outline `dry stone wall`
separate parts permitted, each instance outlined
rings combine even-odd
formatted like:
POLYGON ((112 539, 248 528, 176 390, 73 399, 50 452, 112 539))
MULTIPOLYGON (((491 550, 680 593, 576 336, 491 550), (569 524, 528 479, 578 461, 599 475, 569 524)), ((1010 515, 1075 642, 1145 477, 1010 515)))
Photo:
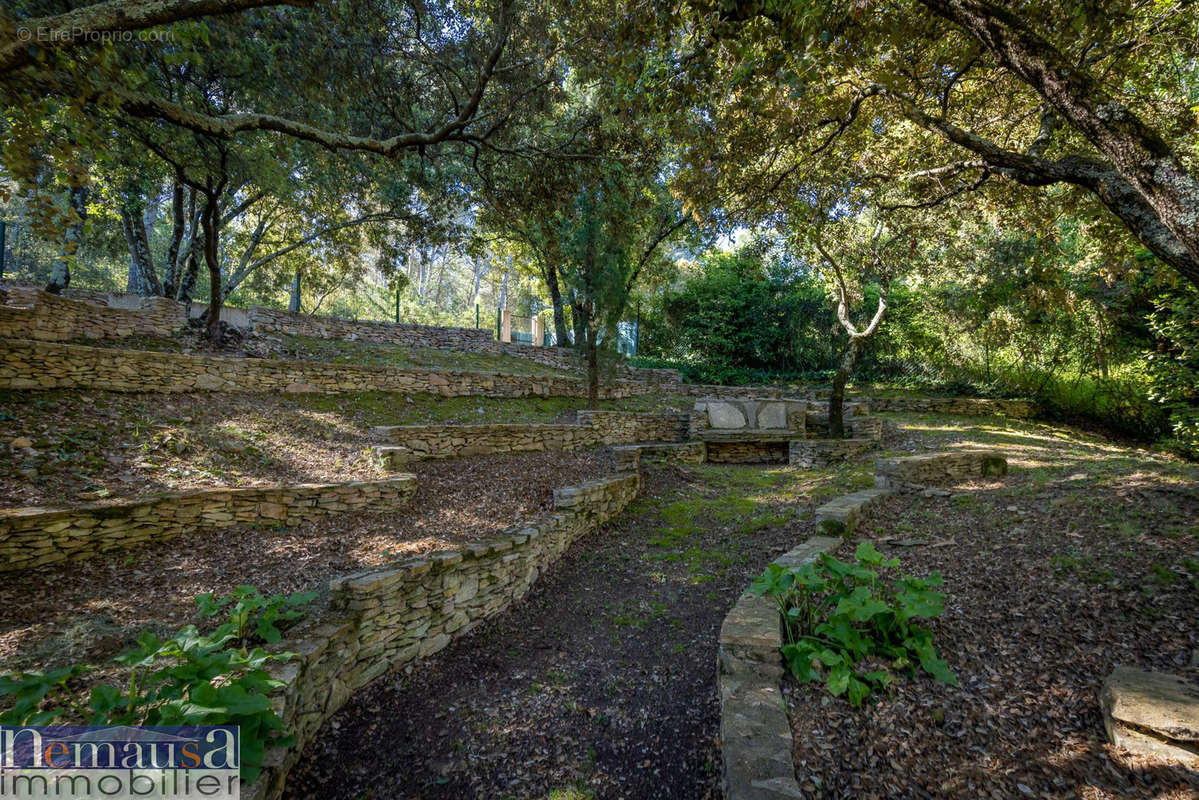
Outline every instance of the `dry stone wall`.
POLYGON ((995 450, 962 450, 923 454, 913 456, 878 460, 875 465, 875 484, 880 487, 901 488, 932 486, 955 483, 971 478, 1004 476, 1007 471, 1007 460, 995 450))
POLYGON ((848 439, 820 439, 794 440, 789 443, 789 462, 794 465, 806 468, 820 468, 845 461, 859 454, 874 448, 878 443, 872 438, 850 438, 848 439))
MULTIPOLYGON (((746 591, 725 618, 720 632, 717 669, 721 713, 720 740, 722 755, 723 794, 726 800, 778 800, 804 797, 796 781, 792 750, 793 741, 781 684, 784 670, 780 650, 782 644, 779 611, 774 601, 746 591)), ((774 561, 782 566, 795 567, 815 560, 820 553, 830 553, 841 543, 838 538, 814 537, 774 561)))
POLYGON ((172 539, 183 532, 245 524, 273 524, 294 526, 326 515, 356 510, 386 511, 406 507, 416 491, 416 477, 401 474, 382 481, 216 489, 164 494, 140 500, 105 505, 93 504, 70 509, 23 508, 0 510, 0 571, 14 571, 67 560, 83 560, 98 553, 172 539))
MULTIPOLYGON (((0 340, 0 388, 28 389, 81 388, 149 392, 220 391, 327 392, 375 391, 426 392, 448 396, 476 396, 499 397, 549 396, 586 397, 586 381, 568 376, 538 376, 459 371, 434 371, 375 366, 210 357, 72 345, 47 342, 0 340)), ((623 379, 601 386, 604 398, 619 398, 656 391, 656 385, 623 379)))
POLYGON ((1035 417, 1039 411, 1037 405, 1033 401, 978 398, 930 398, 897 397, 893 398, 874 398, 869 401, 871 407, 877 412, 919 412, 970 415, 1001 415, 1013 418, 1023 419, 1035 417))
POLYGON ((138 335, 170 336, 186 324, 184 306, 164 298, 144 298, 137 309, 116 308, 63 298, 41 291, 15 294, 9 291, 7 305, 0 305, 0 337, 10 339, 31 339, 43 341, 64 341, 83 338, 98 339, 138 335))
POLYGON ((681 442, 677 443, 641 444, 622 445, 612 448, 614 466, 619 471, 638 470, 642 462, 651 460, 687 464, 699 464, 704 462, 706 457, 706 449, 703 442, 681 442))
POLYGON ((300 654, 298 659, 275 668, 287 686, 275 701, 289 733, 296 735, 295 747, 268 753, 271 768, 242 794, 250 800, 280 796, 287 773, 324 722, 344 704, 351 694, 383 674, 438 651, 525 595, 533 584, 584 533, 619 513, 637 494, 641 481, 635 472, 554 491, 554 510, 512 528, 496 539, 402 561, 386 567, 332 580, 329 612, 294 639, 280 643, 278 648, 300 654))
POLYGON ((784 441, 760 441, 748 440, 732 442, 706 442, 706 461, 711 463, 732 464, 757 463, 786 463, 788 459, 788 443, 784 441))
POLYGON ((509 424, 383 426, 374 428, 374 435, 391 442, 391 446, 375 448, 378 454, 393 465, 416 459, 430 459, 524 451, 573 450, 600 445, 636 442, 682 442, 689 437, 690 415, 601 411, 578 411, 578 424, 509 424))

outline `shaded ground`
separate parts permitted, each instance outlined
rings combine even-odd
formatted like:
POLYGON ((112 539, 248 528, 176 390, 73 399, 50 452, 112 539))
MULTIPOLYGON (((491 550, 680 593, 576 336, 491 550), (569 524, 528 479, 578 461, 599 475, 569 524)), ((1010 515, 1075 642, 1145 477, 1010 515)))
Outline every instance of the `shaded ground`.
POLYGON ((383 514, 344 514, 293 528, 242 527, 186 534, 169 541, 127 551, 116 551, 82 562, 54 565, 4 575, 0 583, 0 672, 106 659, 132 644, 142 628, 169 635, 192 619, 195 595, 206 592, 226 594, 241 584, 255 585, 265 594, 325 589, 329 578, 431 550, 443 549, 493 535, 521 520, 552 507, 552 490, 604 475, 611 470, 610 457, 602 451, 566 453, 524 453, 412 464, 418 478, 417 494, 408 510, 383 514))
POLYGON ((488 626, 475 631, 410 674, 387 677, 359 694, 332 720, 289 780, 291 798, 376 798, 702 798, 719 796, 718 705, 714 689, 716 637, 724 615, 753 573, 808 534, 813 499, 861 485, 866 476, 860 468, 804 472, 783 468, 705 466, 650 470, 642 494, 618 520, 578 544, 539 583, 526 600, 488 626))
POLYGON ((793 685, 788 692, 800 786, 814 798, 1003 797, 1102 798, 1131 797, 1181 800, 1199 796, 1199 775, 1132 758, 1105 744, 1097 697, 1101 682, 1117 663, 1167 671, 1199 681, 1195 658, 1199 642, 1199 469, 1040 425, 1017 428, 926 419, 914 422, 930 440, 961 438, 1000 446, 1016 468, 1004 481, 963 484, 946 497, 894 496, 864 517, 858 535, 874 540, 883 552, 901 559, 903 570, 920 576, 937 570, 946 578, 947 610, 932 626, 939 649, 960 678, 960 690, 921 679, 901 681, 892 696, 859 712, 813 685, 793 685))
MULTIPOLYGON (((573 411, 585 406, 585 400, 569 398, 447 398, 429 394, 373 393, 276 395, 256 393, 129 394, 99 391, 0 391, 0 506, 67 505, 107 498, 131 498, 160 491, 204 487, 373 479, 384 475, 368 447, 371 426, 397 424, 574 421, 573 411), (28 440, 28 447, 12 447, 22 439, 28 440)), ((603 408, 640 411, 671 407, 671 399, 646 396, 602 403, 603 408)))

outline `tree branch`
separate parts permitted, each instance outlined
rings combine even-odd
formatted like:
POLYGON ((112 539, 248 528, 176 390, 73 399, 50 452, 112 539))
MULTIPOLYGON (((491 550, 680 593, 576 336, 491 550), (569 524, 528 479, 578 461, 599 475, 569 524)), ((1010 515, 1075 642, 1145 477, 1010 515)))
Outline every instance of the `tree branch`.
POLYGON ((0 75, 33 64, 39 50, 66 49, 103 41, 108 34, 140 30, 193 18, 279 5, 302 6, 310 5, 313 0, 110 0, 74 9, 60 14, 17 20, 17 37, 0 45, 0 75))

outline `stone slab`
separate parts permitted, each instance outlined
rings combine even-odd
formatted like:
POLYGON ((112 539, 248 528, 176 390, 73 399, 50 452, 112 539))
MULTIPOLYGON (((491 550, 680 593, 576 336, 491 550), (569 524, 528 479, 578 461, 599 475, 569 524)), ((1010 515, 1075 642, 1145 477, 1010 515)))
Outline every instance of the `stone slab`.
POLYGON ((1102 686, 1100 701, 1109 741, 1129 751, 1199 765, 1199 687, 1170 674, 1147 671, 1118 665, 1102 686))

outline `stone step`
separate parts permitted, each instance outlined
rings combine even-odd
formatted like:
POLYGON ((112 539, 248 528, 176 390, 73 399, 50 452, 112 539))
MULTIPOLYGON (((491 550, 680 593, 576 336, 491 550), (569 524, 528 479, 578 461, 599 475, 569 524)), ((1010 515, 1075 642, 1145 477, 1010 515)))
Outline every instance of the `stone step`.
POLYGON ((816 509, 817 529, 823 534, 831 536, 847 536, 852 535, 861 511, 879 499, 892 493, 891 489, 871 488, 841 496, 816 509))

